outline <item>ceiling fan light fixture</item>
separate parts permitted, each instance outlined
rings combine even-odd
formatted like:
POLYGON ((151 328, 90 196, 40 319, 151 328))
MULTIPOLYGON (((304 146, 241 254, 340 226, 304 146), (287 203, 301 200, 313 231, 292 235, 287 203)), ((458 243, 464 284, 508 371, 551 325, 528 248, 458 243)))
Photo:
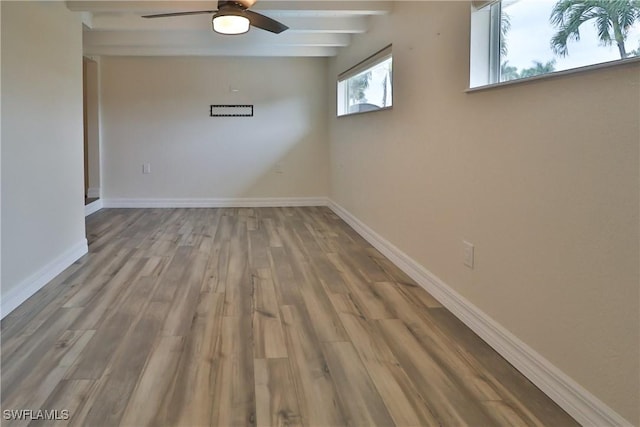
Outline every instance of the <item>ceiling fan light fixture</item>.
POLYGON ((254 4, 256 0, 218 0, 218 10, 206 10, 175 12, 141 16, 144 18, 159 18, 181 16, 205 14, 213 14, 212 21, 213 30, 218 33, 223 34, 242 34, 248 32, 251 27, 253 27, 273 33, 278 34, 288 29, 289 27, 267 16, 248 10, 246 10, 254 4))
POLYGON ((250 27, 250 21, 244 14, 242 10, 235 10, 227 8, 221 8, 213 17, 212 22, 214 31, 221 34, 232 35, 242 34, 248 32, 250 27))

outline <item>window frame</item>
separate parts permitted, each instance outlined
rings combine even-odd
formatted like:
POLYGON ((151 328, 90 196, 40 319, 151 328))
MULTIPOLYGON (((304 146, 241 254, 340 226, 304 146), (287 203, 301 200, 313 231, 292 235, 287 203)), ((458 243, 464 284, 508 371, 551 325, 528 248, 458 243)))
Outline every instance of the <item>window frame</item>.
POLYGON ((470 41, 469 85, 465 92, 474 92, 496 87, 500 87, 540 80, 600 69, 627 65, 640 62, 640 55, 574 67, 532 76, 503 81, 500 81, 500 41, 501 34, 500 29, 502 9, 502 0, 476 0, 471 2, 470 41), (481 38, 480 42, 474 42, 474 38, 481 38))
POLYGON ((374 68, 384 62, 390 59, 393 63, 392 43, 383 48, 346 70, 338 74, 336 88, 337 92, 336 117, 342 117, 369 113, 392 109, 393 107, 393 67, 389 75, 391 80, 391 105, 367 111, 359 111, 349 112, 348 100, 346 83, 349 79, 374 68))

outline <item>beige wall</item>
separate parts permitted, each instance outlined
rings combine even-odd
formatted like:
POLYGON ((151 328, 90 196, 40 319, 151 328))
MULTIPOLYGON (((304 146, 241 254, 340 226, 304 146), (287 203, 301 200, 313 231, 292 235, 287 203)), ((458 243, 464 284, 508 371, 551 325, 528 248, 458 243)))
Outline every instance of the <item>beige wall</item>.
MULTIPOLYGON (((2 148, 1 150, 2 142, 2 102, 0 102, 0 296, 2 296, 1 288, 2 282, 2 228, 1 224, 2 210, 1 184, 2 170, 2 148)), ((0 4, 0 51, 2 44, 2 8, 0 4)), ((0 71, 0 100, 2 99, 2 74, 0 71)), ((2 56, 0 53, 0 70, 2 69, 2 56)))
POLYGON ((640 425, 639 344, 639 252, 640 64, 628 65, 467 94, 470 8, 468 2, 398 2, 390 20, 375 18, 371 32, 358 38, 330 64, 329 83, 333 95, 336 75, 392 41, 394 56, 394 106, 392 110, 335 119, 335 98, 330 101, 331 198, 437 276, 632 423, 640 425), (463 238, 476 245, 476 265, 472 271, 463 265, 463 238))
POLYGON ((252 197, 312 197, 328 195, 328 156, 326 126, 326 61, 322 59, 250 58, 121 58, 104 57, 101 62, 103 177, 103 194, 106 199, 121 198, 235 198, 252 197), (254 118, 209 118, 209 104, 255 104, 254 118), (142 175, 142 163, 151 163, 151 175, 142 175))
POLYGON ((82 66, 82 41, 81 24, 78 16, 70 13, 62 2, 2 2, 2 71, 2 145, 1 149, 2 243, 2 297, 18 292, 27 279, 73 248, 86 243, 84 231, 83 183, 82 66))
POLYGON ((85 88, 87 123, 87 130, 86 128, 88 147, 88 181, 89 197, 96 197, 95 192, 100 192, 100 142, 99 99, 99 76, 98 61, 91 59, 85 59, 86 63, 85 88))

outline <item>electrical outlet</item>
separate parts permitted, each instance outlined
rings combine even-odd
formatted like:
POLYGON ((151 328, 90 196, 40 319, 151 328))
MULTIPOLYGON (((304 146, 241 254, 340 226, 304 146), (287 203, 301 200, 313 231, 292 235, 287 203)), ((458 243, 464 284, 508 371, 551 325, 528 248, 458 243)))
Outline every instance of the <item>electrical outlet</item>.
POLYGON ((151 172, 151 167, 150 163, 145 163, 144 165, 143 163, 142 173, 145 174, 150 174, 151 172))
POLYGON ((464 263, 467 267, 472 268, 474 267, 474 245, 471 243, 463 240, 464 254, 464 263))
POLYGON ((281 163, 276 163, 274 170, 276 174, 280 174, 284 173, 283 166, 283 164, 281 163))

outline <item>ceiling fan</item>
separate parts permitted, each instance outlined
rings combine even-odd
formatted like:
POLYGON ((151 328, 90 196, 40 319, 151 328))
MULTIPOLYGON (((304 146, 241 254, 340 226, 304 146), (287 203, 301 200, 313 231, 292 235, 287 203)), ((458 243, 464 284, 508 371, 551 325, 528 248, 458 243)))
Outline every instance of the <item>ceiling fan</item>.
POLYGON ((287 26, 266 16, 247 10, 258 0, 236 0, 232 1, 222 0, 218 0, 218 10, 187 11, 183 12, 167 13, 141 16, 144 18, 155 18, 203 14, 213 14, 212 22, 214 31, 223 34, 242 34, 248 32, 250 25, 267 31, 278 34, 288 29, 287 26))

